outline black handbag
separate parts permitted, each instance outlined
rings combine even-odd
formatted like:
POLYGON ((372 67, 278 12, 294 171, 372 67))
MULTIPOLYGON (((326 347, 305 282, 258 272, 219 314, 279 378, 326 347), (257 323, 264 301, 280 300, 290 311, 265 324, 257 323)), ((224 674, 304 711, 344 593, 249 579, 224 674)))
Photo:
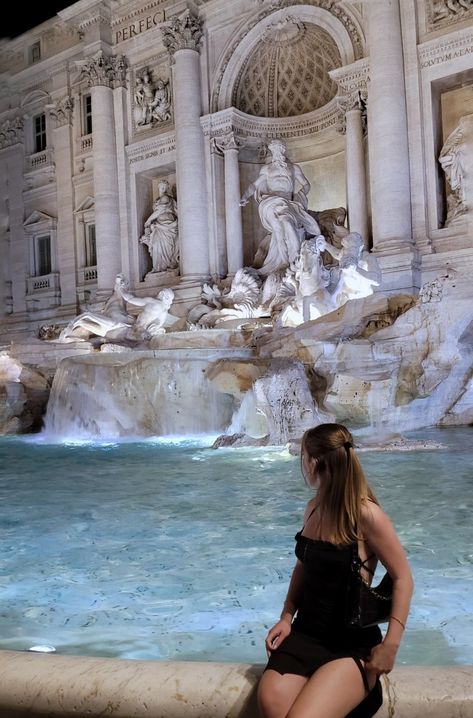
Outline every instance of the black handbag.
POLYGON ((373 573, 365 565, 366 561, 361 561, 358 552, 358 545, 354 542, 351 565, 349 573, 346 601, 346 622, 349 627, 365 628, 389 621, 391 613, 393 584, 391 576, 386 572, 380 583, 375 587, 369 586, 362 577, 362 567, 373 573))

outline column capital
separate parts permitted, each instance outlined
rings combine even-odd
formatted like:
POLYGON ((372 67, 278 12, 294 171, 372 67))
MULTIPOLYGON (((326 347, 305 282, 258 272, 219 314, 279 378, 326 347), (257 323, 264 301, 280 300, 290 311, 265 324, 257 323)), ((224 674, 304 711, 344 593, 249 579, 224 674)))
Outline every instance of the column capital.
POLYGON ((337 96, 337 104, 339 111, 339 124, 338 129, 342 134, 346 134, 346 117, 348 112, 358 111, 361 115, 361 119, 363 134, 366 134, 367 130, 367 104, 368 94, 366 90, 355 90, 353 92, 337 96))
POLYGON ((223 153, 228 150, 235 150, 237 151, 245 145, 246 143, 244 139, 237 136, 233 130, 232 130, 223 135, 216 136, 212 137, 211 142, 213 147, 223 153))
POLYGON ((55 127, 57 128, 72 123, 72 119, 74 103, 72 96, 67 96, 58 101, 53 105, 48 106, 49 114, 51 118, 55 121, 55 127))
POLYGON ((202 19, 193 14, 188 9, 179 16, 173 18, 162 26, 163 42, 164 45, 172 56, 179 50, 188 49, 199 51, 201 39, 203 35, 203 23, 202 19))
POLYGON ((24 140, 23 126, 24 128, 23 118, 19 116, 14 118, 5 120, 0 126, 0 149, 2 149, 17 144, 22 143, 24 140))
POLYGON ((79 80, 85 79, 90 87, 95 86, 104 86, 113 88, 125 85, 127 64, 123 55, 111 56, 107 56, 100 50, 96 55, 83 61, 77 63, 81 70, 79 80))

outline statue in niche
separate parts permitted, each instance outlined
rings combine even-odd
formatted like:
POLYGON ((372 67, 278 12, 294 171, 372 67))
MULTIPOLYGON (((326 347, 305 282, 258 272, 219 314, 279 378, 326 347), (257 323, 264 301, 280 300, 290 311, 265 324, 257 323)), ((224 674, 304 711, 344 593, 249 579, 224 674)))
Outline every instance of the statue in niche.
POLYGON ((165 289, 160 292, 157 298, 149 297, 138 297, 129 292, 129 285, 123 274, 117 274, 112 294, 99 312, 88 311, 81 314, 74 319, 64 328, 59 336, 58 341, 66 343, 87 340, 92 337, 101 337, 107 341, 143 341, 165 331, 164 326, 168 326, 178 320, 168 313, 175 295, 171 289, 165 289))
POLYGON ((302 242, 307 235, 320 236, 320 229, 316 221, 307 211, 308 203, 307 196, 310 189, 310 184, 299 166, 290 162, 286 157, 286 144, 280 139, 273 139, 268 146, 271 156, 271 161, 262 167, 258 177, 247 189, 242 196, 239 206, 245 206, 252 194, 257 202, 261 223, 269 233, 269 247, 265 258, 258 270, 263 277, 287 267, 298 257, 302 242))
POLYGON ((444 172, 451 191, 447 198, 447 215, 445 223, 446 227, 451 225, 456 221, 458 221, 467 210, 465 202, 464 188, 463 145, 463 134, 461 125, 458 125, 454 131, 448 136, 442 148, 438 159, 444 172))
POLYGON ((140 239, 140 243, 145 244, 148 248, 152 261, 152 272, 155 273, 177 268, 179 263, 178 232, 178 223, 177 204, 171 192, 168 180, 161 180, 158 185, 158 196, 153 205, 153 211, 146 221, 144 227, 144 234, 140 239))
POLYGON ((153 82, 149 70, 145 69, 142 74, 136 78, 134 94, 135 109, 134 110, 135 121, 138 126, 143 126, 159 122, 163 122, 171 119, 170 82, 159 79, 153 82))

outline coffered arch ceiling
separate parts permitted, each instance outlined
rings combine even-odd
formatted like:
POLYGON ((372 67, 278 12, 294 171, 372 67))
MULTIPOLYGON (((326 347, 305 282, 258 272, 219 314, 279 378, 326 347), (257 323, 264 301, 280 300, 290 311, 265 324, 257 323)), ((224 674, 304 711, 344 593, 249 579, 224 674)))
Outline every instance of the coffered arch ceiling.
POLYGON ((217 64, 212 81, 211 107, 213 112, 234 106, 253 116, 290 117, 321 109, 335 94, 335 88, 328 74, 331 69, 348 65, 364 56, 366 49, 363 30, 356 15, 339 3, 323 3, 311 0, 305 4, 286 0, 286 6, 276 10, 266 4, 239 28, 217 64))
POLYGON ((293 17, 287 17, 266 27, 259 41, 250 52, 242 66, 233 92, 232 105, 250 115, 265 117, 289 117, 303 114, 324 106, 335 96, 337 87, 329 75, 329 71, 341 66, 341 56, 336 43, 329 33, 316 24, 303 22, 293 17))

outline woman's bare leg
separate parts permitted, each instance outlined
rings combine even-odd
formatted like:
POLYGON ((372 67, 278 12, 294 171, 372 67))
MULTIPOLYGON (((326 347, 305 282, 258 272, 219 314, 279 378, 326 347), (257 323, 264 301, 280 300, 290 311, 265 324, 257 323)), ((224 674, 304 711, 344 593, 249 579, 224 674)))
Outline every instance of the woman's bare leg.
POLYGON ((307 678, 293 674, 281 674, 274 670, 268 669, 264 673, 259 683, 257 696, 259 709, 263 718, 285 718, 297 697, 307 682, 307 678))
MULTIPOLYGON (((359 668, 352 658, 342 658, 328 662, 316 671, 299 693, 288 714, 288 718, 343 718, 363 700, 367 695, 359 668)), ((376 678, 373 674, 368 674, 368 682, 371 689, 374 685, 376 678)))

